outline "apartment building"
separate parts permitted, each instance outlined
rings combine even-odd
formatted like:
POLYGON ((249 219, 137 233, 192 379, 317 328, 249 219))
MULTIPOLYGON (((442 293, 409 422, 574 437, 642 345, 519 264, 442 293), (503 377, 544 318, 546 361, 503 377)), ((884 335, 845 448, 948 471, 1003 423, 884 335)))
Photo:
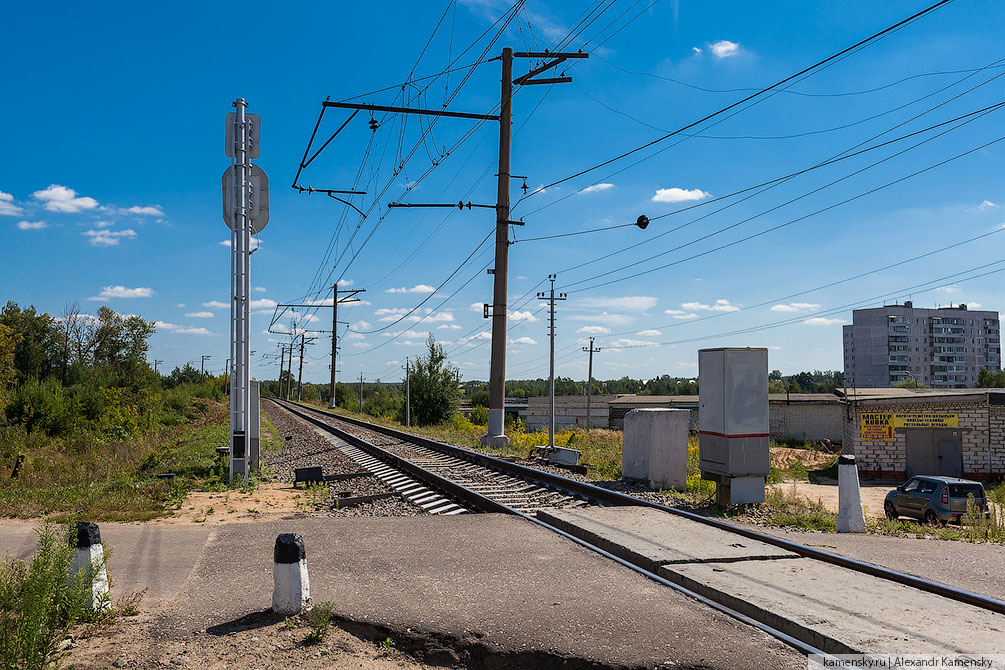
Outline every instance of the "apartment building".
POLYGON ((903 304, 853 311, 853 324, 843 326, 844 371, 848 387, 876 388, 887 387, 911 378, 935 388, 970 388, 976 386, 979 370, 986 368, 997 371, 1001 369, 999 312, 969 310, 966 304, 934 309, 916 308, 908 301, 903 304))

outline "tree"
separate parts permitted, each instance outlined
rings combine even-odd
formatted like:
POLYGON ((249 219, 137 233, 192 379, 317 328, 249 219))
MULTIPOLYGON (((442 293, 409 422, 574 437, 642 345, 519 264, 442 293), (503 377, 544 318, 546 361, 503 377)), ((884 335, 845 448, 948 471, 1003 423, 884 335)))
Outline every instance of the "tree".
POLYGON ((121 315, 106 306, 101 306, 97 312, 98 323, 94 337, 95 341, 93 357, 96 365, 108 368, 125 380, 136 381, 143 372, 150 371, 145 359, 148 349, 148 338, 156 331, 153 322, 149 322, 136 315, 121 315))
POLYGON ((985 369, 979 371, 977 383, 977 388, 1001 388, 1005 387, 1005 371, 1001 370, 985 369))
POLYGON ((440 423, 449 419, 456 413, 459 397, 457 385, 457 371, 448 364, 443 347, 437 344, 431 333, 426 343, 428 350, 426 356, 418 358, 411 373, 411 413, 413 423, 420 426, 440 423))
POLYGON ((929 385, 919 382, 912 377, 909 377, 903 381, 892 385, 897 388, 914 389, 920 389, 931 388, 929 385))
POLYGON ((0 325, 8 326, 15 334, 13 356, 16 373, 16 381, 19 385, 31 378, 44 379, 61 370, 59 339, 59 334, 53 319, 48 313, 37 313, 33 306, 22 309, 14 302, 8 301, 0 314, 0 325))
POLYGON ((8 326, 0 324, 0 410, 9 403, 8 388, 13 386, 17 373, 14 363, 14 352, 20 335, 16 333, 8 326))

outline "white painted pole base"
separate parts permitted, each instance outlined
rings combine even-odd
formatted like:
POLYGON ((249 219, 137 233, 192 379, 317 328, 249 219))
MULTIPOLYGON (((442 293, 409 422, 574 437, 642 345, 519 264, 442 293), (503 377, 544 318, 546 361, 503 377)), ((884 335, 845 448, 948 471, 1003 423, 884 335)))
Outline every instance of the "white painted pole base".
POLYGON ((488 409, 488 419, 487 434, 481 438, 481 445, 497 448, 507 448, 509 445, 509 438, 505 434, 504 426, 505 420, 505 409, 488 409))
POLYGON ((91 612, 98 612, 110 609, 109 585, 102 546, 98 526, 91 522, 77 522, 75 539, 76 551, 69 568, 68 577, 68 583, 72 584, 82 570, 85 577, 91 584, 88 607, 91 612))
POLYGON ((272 608, 275 613, 285 615, 292 615, 311 608, 310 585, 303 539, 298 533, 282 534, 277 538, 274 553, 274 586, 272 608))
POLYGON ((861 499, 860 485, 854 455, 842 455, 838 461, 839 491, 839 507, 836 525, 837 533, 866 533, 866 526, 861 499))

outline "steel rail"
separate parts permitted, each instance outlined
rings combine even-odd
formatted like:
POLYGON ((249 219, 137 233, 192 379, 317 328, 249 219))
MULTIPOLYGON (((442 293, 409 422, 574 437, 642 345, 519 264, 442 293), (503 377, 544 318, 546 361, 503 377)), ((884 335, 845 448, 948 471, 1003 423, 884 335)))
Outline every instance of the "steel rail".
POLYGON ((730 524, 685 510, 660 504, 525 466, 484 454, 391 428, 313 408, 306 408, 363 428, 405 441, 412 442, 487 467, 493 468, 509 474, 557 488, 570 494, 608 505, 632 505, 653 508, 725 531, 785 549, 804 557, 811 558, 897 583, 1000 614, 1005 614, 1005 601, 826 551, 764 533, 730 524))
MULTIPOLYGON (((450 495, 455 495, 466 504, 481 511, 511 514, 524 519, 622 565, 649 579, 668 587, 713 609, 763 632, 806 655, 820 655, 839 667, 844 665, 841 661, 822 650, 768 625, 622 558, 531 515, 493 500, 485 495, 457 484, 446 478, 428 471, 386 450, 312 416, 303 410, 307 410, 393 437, 400 437, 375 430, 378 426, 362 421, 341 416, 295 403, 274 398, 267 398, 292 413, 364 450, 372 455, 421 479, 427 484, 450 495)), ((403 441, 417 443, 416 436, 403 433, 403 441)), ((491 464, 483 467, 495 469, 491 464)))

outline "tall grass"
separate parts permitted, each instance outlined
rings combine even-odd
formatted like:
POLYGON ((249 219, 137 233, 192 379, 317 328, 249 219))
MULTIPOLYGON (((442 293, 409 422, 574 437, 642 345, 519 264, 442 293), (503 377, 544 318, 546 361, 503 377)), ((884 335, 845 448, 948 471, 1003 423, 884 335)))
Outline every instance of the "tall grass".
POLYGON ((19 560, 6 556, 0 564, 0 669, 5 670, 34 670, 52 667, 57 660, 59 643, 73 624, 88 618, 91 584, 86 571, 82 571, 73 578, 68 580, 68 572, 75 550, 71 545, 72 529, 68 526, 59 526, 46 522, 37 529, 38 547, 33 557, 26 560, 19 560))

